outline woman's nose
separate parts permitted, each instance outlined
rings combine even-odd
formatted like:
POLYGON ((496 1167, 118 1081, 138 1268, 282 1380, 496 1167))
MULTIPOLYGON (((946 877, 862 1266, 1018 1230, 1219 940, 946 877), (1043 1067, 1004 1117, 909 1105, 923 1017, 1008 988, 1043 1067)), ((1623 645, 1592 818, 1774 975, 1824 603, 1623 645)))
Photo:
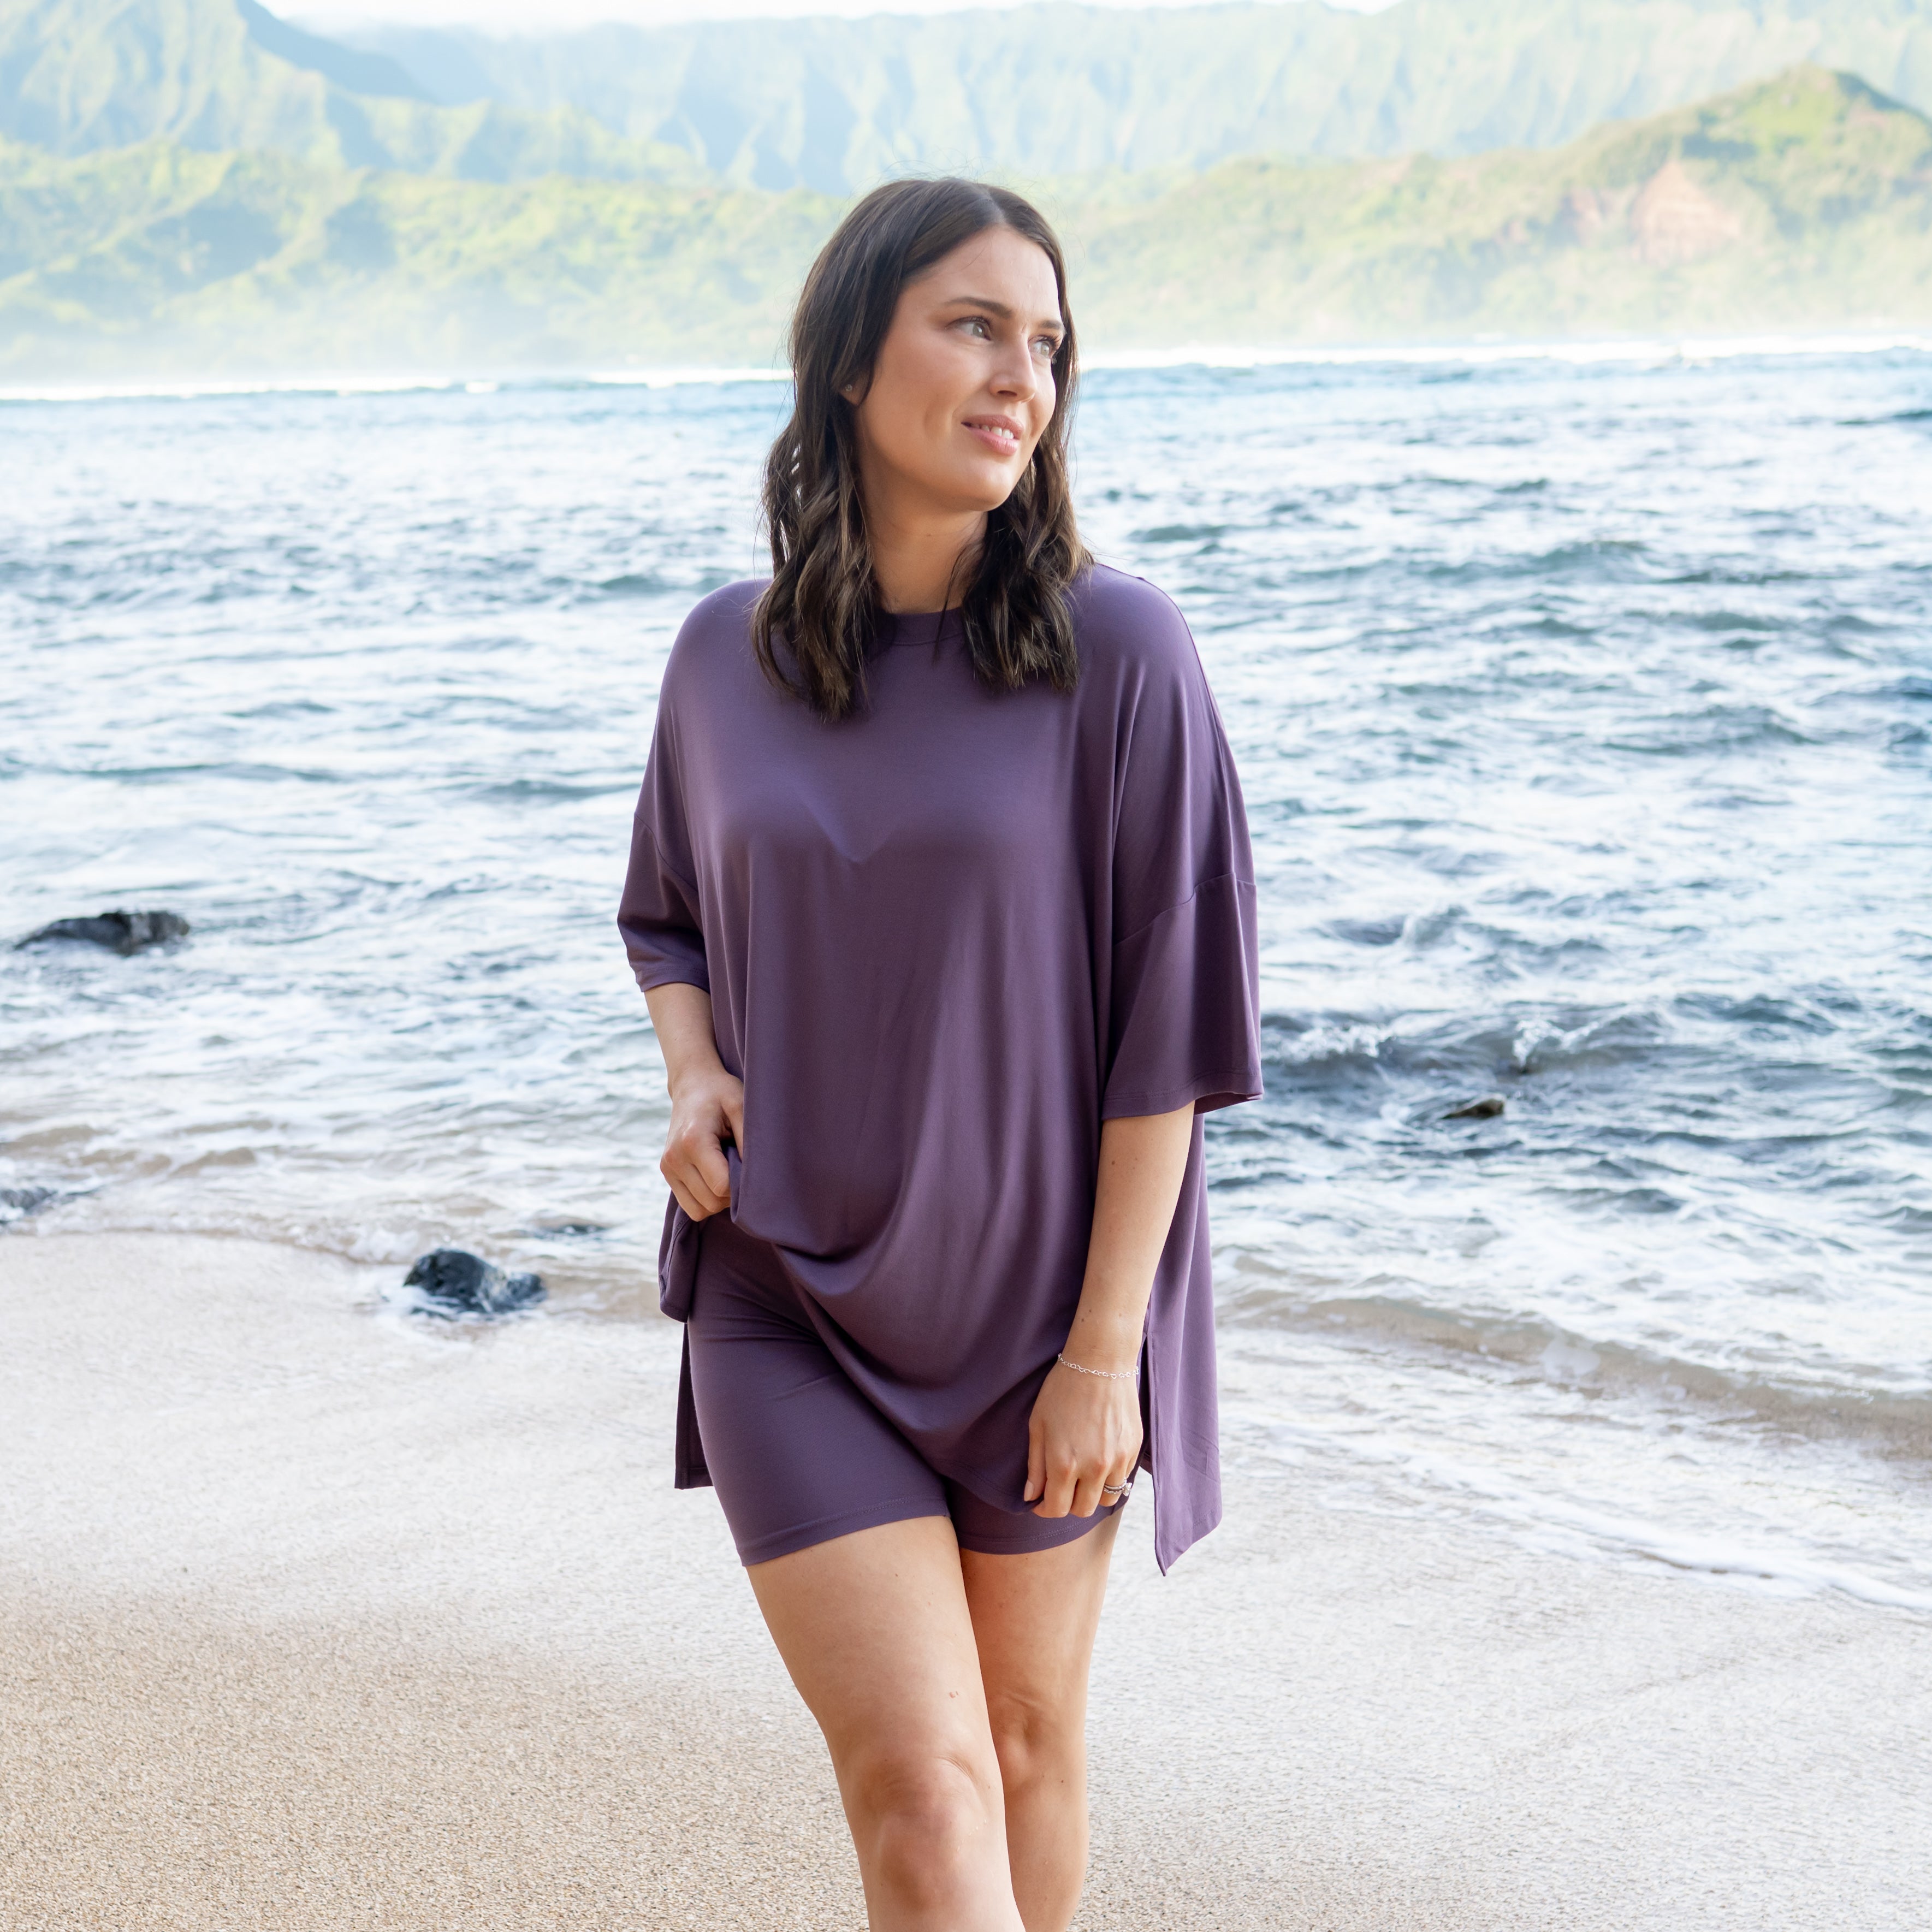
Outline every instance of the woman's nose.
POLYGON ((1018 400, 1030 400, 1040 387, 1040 371, 1029 346, 1023 344, 1006 346, 995 363, 992 385, 997 394, 1018 400))

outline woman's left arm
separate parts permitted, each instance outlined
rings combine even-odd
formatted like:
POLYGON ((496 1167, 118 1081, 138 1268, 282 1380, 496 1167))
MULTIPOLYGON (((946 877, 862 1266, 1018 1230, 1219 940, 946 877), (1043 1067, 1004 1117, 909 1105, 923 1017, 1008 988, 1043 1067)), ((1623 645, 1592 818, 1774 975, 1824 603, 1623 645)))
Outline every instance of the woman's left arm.
POLYGON ((1192 1102, 1168 1114, 1109 1119, 1102 1126, 1092 1233, 1080 1302, 1062 1352, 1068 1360, 1096 1373, 1082 1373, 1058 1363, 1050 1371, 1031 1413, 1025 1500, 1040 1516, 1088 1516, 1118 1499, 1101 1492, 1130 1482, 1143 1440, 1138 1390, 1132 1372, 1138 1365, 1154 1276, 1172 1224, 1187 1161, 1195 1110, 1192 1102))

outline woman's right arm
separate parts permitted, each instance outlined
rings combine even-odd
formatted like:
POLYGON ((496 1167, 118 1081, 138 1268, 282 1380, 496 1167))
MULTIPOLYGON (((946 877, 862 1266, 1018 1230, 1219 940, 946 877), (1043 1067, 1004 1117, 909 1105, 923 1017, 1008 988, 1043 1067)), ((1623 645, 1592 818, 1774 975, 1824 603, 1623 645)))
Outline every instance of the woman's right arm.
POLYGON ((669 1135, 659 1168, 680 1206, 692 1221, 701 1221, 729 1207, 730 1181, 724 1144, 744 1149, 742 1083, 725 1069, 716 1050, 710 995, 697 986, 673 981, 648 990, 646 996, 666 1068, 672 1110, 669 1135))

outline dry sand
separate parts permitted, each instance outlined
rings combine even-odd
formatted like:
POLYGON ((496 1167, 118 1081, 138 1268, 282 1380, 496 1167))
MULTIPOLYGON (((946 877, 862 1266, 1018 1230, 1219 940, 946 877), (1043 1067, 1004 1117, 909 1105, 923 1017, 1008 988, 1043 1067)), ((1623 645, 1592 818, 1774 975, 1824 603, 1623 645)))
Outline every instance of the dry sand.
MULTIPOLYGON (((486 1332, 440 1330, 374 1307, 374 1277, 331 1258, 238 1242, 44 1234, 0 1239, 0 1918, 11 1928, 858 1928, 863 1918, 829 1771, 762 1633, 712 1498, 669 1489, 675 1331, 551 1314, 486 1332)), ((1096 1843, 1085 1932, 1148 1928, 1887 1928, 1932 1927, 1932 1619, 1823 1598, 1777 1598, 1670 1574, 1542 1557, 1462 1526, 1374 1514, 1294 1472, 1231 1482, 1228 1523, 1162 1580, 1153 1568, 1144 1508, 1123 1534, 1094 1699, 1096 1843)))

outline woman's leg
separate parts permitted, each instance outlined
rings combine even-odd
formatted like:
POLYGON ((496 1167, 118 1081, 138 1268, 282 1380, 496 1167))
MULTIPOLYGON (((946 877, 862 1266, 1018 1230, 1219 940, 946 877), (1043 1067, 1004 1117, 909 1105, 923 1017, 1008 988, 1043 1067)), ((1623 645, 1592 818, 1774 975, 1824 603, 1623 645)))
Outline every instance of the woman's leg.
POLYGON ((931 1515, 864 1529, 747 1568, 759 1605, 794 1682, 826 1736, 858 1857, 872 1932, 1022 1932, 1010 1875, 1000 1762, 994 1750, 957 1543, 949 1519, 931 1515))
POLYGON ((1118 1512, 1079 1540, 1034 1553, 1000 1556, 964 1550, 960 1557, 993 1738, 1003 1783, 1006 1835, 1013 1889, 1026 1932, 1065 1932, 1072 1918, 1084 1879, 1088 1850, 1085 1730, 1088 1673, 1118 1526, 1118 1512))

